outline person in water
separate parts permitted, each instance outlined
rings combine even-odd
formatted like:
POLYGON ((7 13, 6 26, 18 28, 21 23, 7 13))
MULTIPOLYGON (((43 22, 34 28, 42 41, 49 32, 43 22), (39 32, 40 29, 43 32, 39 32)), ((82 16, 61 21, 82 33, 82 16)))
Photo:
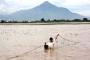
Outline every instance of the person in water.
POLYGON ((54 39, 51 37, 50 36, 49 41, 47 44, 51 50, 54 46, 55 44, 55 43, 54 39))
POLYGON ((44 47, 45 50, 54 48, 56 41, 56 40, 59 35, 58 33, 55 38, 54 40, 51 36, 49 39, 49 43, 48 41, 46 45, 46 41, 44 47))

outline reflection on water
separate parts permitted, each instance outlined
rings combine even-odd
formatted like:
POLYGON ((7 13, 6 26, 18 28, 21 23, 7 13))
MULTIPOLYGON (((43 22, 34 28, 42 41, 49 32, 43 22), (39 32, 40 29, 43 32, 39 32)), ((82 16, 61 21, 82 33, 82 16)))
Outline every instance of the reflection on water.
POLYGON ((45 52, 44 56, 44 60, 56 60, 55 57, 56 57, 55 50, 56 49, 50 49, 48 50, 44 50, 44 54, 45 52))

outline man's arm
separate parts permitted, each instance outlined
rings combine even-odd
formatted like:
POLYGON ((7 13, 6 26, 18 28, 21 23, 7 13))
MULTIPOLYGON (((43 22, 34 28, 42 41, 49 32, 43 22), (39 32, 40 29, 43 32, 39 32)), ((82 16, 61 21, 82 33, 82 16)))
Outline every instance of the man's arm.
POLYGON ((55 42, 56 41, 59 35, 58 33, 55 38, 55 42))

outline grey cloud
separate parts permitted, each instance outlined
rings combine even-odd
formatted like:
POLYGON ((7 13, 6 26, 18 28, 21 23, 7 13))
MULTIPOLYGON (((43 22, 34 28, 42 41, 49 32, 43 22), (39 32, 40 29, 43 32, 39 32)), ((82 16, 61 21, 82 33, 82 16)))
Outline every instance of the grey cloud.
POLYGON ((5 0, 0 0, 0 4, 4 4, 5 2, 5 0))
POLYGON ((8 4, 8 2, 7 4, 5 0, 0 0, 0 6, 2 4, 7 6, 8 4))

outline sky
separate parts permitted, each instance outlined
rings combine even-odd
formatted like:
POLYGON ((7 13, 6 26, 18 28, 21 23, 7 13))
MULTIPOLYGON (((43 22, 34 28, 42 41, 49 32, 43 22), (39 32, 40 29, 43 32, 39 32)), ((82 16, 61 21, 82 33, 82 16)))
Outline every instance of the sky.
POLYGON ((0 0, 0 14, 9 14, 17 11, 29 9, 33 8, 41 4, 46 1, 47 1, 59 7, 63 7, 68 9, 73 12, 76 13, 86 16, 90 17, 90 1, 88 0, 0 0))

